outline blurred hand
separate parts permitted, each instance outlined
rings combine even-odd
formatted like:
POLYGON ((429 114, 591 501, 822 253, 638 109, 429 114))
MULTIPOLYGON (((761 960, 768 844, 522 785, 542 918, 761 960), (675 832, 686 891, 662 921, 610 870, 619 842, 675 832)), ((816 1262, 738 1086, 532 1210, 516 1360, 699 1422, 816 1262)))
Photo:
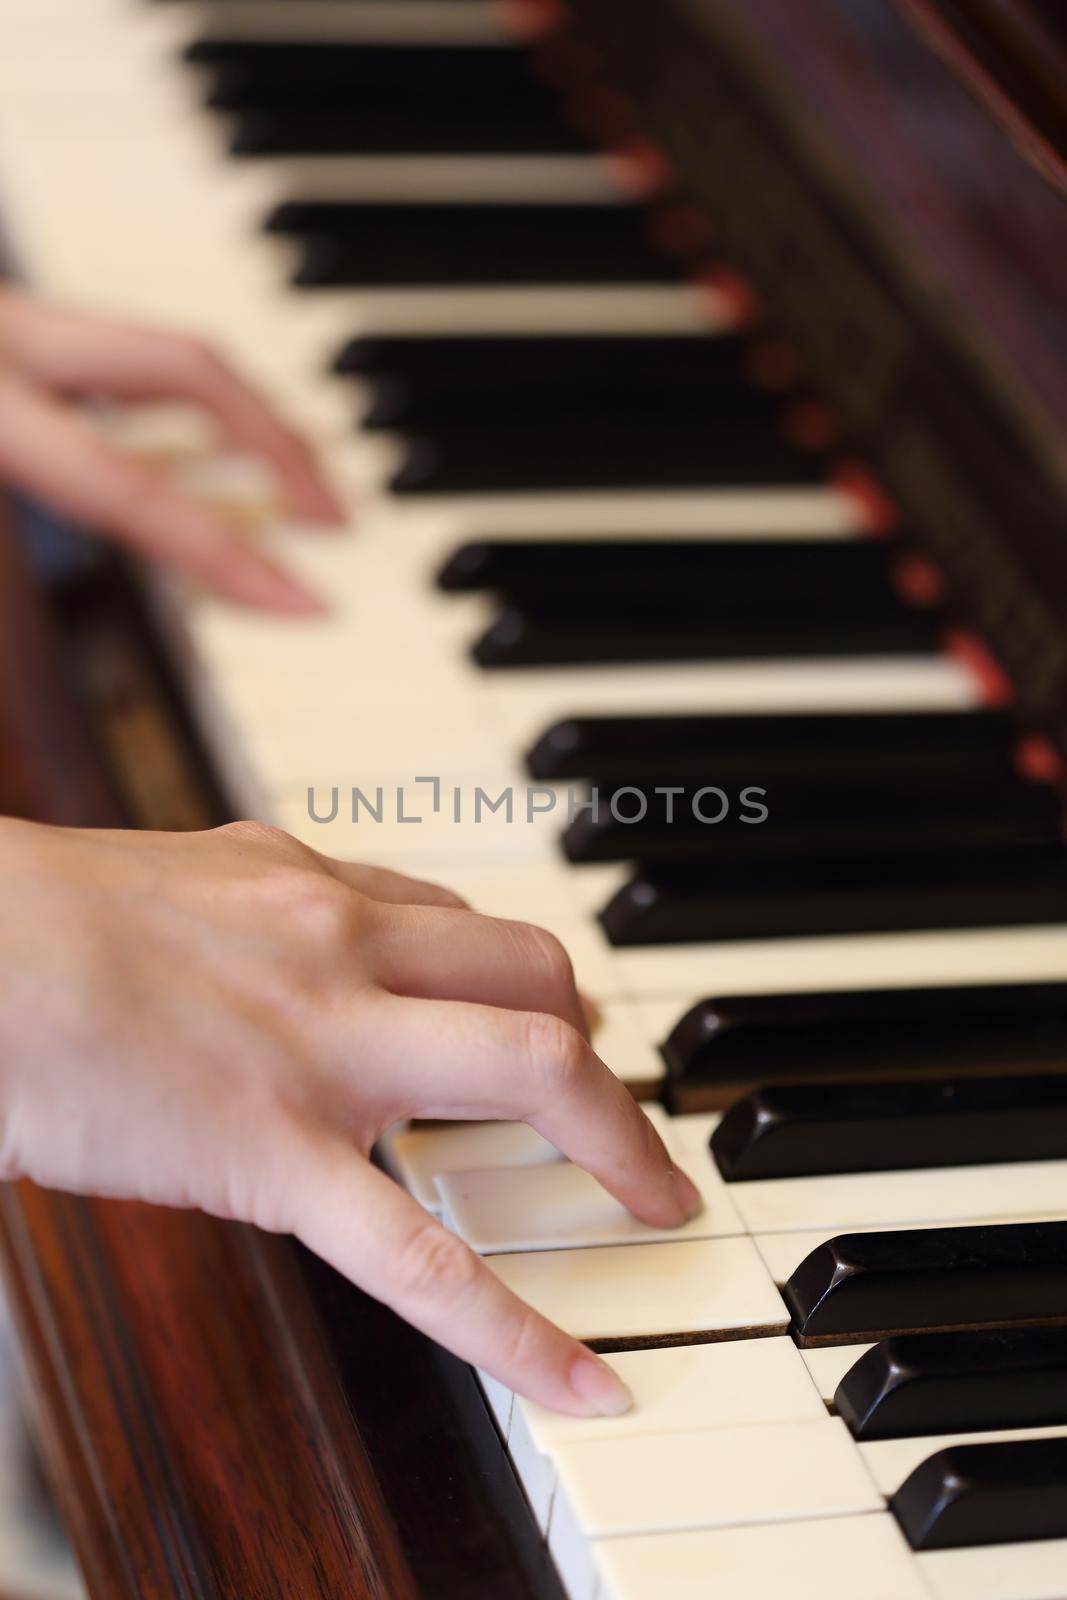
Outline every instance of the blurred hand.
POLYGON ((322 603, 239 534, 226 518, 169 485, 164 475, 108 446, 69 402, 104 398, 132 402, 180 399, 209 412, 229 444, 268 462, 294 515, 313 521, 340 523, 344 511, 322 479, 309 448, 209 347, 172 333, 116 322, 40 300, 9 286, 0 285, 0 482, 151 559, 170 565, 231 600, 267 610, 298 613, 322 611, 322 603))
POLYGON ((409 1117, 524 1120, 591 1173, 636 1216, 656 1227, 677 1227, 700 1208, 699 1195, 672 1163, 652 1125, 592 1050, 569 959, 556 940, 540 928, 478 916, 447 891, 399 875, 329 860, 269 827, 245 823, 198 835, 80 832, 0 821, 0 872, 9 913, 0 923, 0 1173, 68 1190, 192 1207, 295 1235, 344 1274, 447 1347, 531 1398, 574 1415, 626 1410, 628 1393, 602 1362, 507 1291, 482 1261, 367 1159, 385 1128, 409 1117))

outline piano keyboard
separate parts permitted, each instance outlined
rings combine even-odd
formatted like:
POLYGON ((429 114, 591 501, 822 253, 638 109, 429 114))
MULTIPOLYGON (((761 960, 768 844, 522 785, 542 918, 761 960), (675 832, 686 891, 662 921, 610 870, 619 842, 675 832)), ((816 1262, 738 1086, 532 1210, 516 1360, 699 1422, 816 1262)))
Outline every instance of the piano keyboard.
POLYGON ((796 429, 805 398, 785 356, 708 263, 706 240, 636 146, 601 156, 550 91, 554 46, 535 10, 464 0, 9 0, 0 65, 0 194, 15 259, 41 289, 210 332, 312 437, 355 511, 349 536, 336 539, 286 523, 266 481, 181 414, 101 419, 124 447, 148 452, 245 515, 333 608, 325 622, 283 624, 160 584, 159 600, 207 739, 241 811, 279 824, 316 848, 440 877, 488 913, 538 921, 559 933, 604 1012, 597 1047, 657 1120, 706 1199, 702 1216, 670 1237, 644 1229, 525 1126, 397 1129, 382 1152, 400 1181, 480 1250, 507 1284, 609 1358, 637 1396, 633 1413, 611 1421, 554 1417, 484 1379, 487 1399, 572 1600, 730 1600, 788 1592, 798 1600, 1054 1600, 1065 1587, 1063 1257, 1067 1154, 1057 1074, 1064 1067, 1065 873, 1058 798, 1017 771, 1014 729, 969 666, 942 650, 940 617, 899 598, 897 546, 874 540, 865 503, 796 429), (667 822, 656 785, 681 795, 765 788, 771 819, 762 827, 667 822), (567 788, 624 786, 642 819, 567 817, 567 788), (519 795, 519 816, 470 816, 473 788, 519 795), (995 1073, 1025 1069, 1027 1100, 999 1106, 995 1073), (381 822, 351 817, 351 788, 388 799, 381 822), (390 802, 419 792, 417 826, 390 802), (504 25, 527 35, 539 75, 504 25))

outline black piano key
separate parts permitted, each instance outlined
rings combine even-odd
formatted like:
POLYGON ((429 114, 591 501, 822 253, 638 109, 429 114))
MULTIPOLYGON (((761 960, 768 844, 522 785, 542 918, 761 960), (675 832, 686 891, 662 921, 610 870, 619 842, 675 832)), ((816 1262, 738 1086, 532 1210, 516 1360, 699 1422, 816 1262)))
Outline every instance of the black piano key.
POLYGON ((771 427, 779 424, 781 402, 737 379, 733 382, 699 386, 657 386, 631 381, 590 378, 587 382, 525 385, 517 378, 503 389, 478 382, 476 373, 466 382, 432 384, 397 375, 372 380, 370 402, 360 421, 365 430, 432 431, 442 424, 534 426, 551 421, 561 410, 589 421, 604 418, 689 421, 697 417, 712 420, 741 415, 763 419, 771 427))
POLYGON ((321 44, 292 41, 259 42, 213 38, 197 41, 186 53, 207 75, 208 104, 232 114, 232 152, 248 156, 339 154, 565 154, 588 150, 588 141, 561 117, 556 93, 533 77, 523 49, 428 45, 321 44))
MULTIPOLYGON (((465 106, 473 115, 481 108, 514 109, 518 116, 531 105, 556 110, 558 96, 534 76, 526 49, 504 45, 490 49, 478 45, 250 39, 211 37, 197 39, 186 48, 185 59, 208 75, 210 104, 224 110, 344 107, 357 100, 360 107, 399 107, 413 120, 426 119, 438 108, 465 106)), ((432 141, 422 147, 432 153, 432 141)))
POLYGON ((764 541, 640 539, 564 540, 471 541, 452 553, 439 573, 438 584, 445 591, 499 593, 515 606, 545 610, 554 604, 564 612, 584 614, 625 611, 633 625, 642 623, 632 608, 666 610, 666 617, 702 617, 721 625, 743 620, 790 619, 814 625, 829 617, 844 623, 869 617, 897 616, 906 609, 891 587, 891 554, 882 541, 764 541))
POLYGON ((562 617, 548 608, 540 614, 511 608, 500 615, 474 645, 471 653, 480 666, 493 669, 760 658, 769 659, 933 653, 940 633, 934 617, 900 607, 886 616, 850 620, 820 619, 776 621, 773 617, 722 623, 701 618, 636 615, 562 617))
POLYGON ((610 901, 599 917, 611 943, 617 946, 981 927, 1057 924, 1067 916, 1067 850, 1057 844, 973 852, 917 852, 820 859, 725 861, 710 867, 695 863, 642 868, 610 901))
POLYGON ((353 340, 336 361, 338 371, 359 373, 371 387, 372 399, 363 426, 415 430, 447 421, 520 423, 549 418, 565 405, 570 413, 594 411, 621 415, 720 416, 729 411, 775 417, 782 398, 754 386, 746 379, 738 341, 728 336, 688 337, 442 337, 353 340))
POLYGON ((993 712, 956 712, 572 717, 548 728, 525 758, 532 777, 548 780, 577 778, 642 783, 702 773, 713 767, 724 783, 750 783, 757 772, 766 783, 804 780, 814 773, 827 780, 892 782, 903 772, 982 783, 1010 776, 1015 727, 1008 714, 993 712))
POLYGON ((839 1385, 834 1398, 835 1409, 859 1440, 1061 1425, 1067 1423, 1067 1328, 1034 1327, 993 1331, 913 1334, 880 1341, 856 1362, 839 1385))
MULTIPOLYGON (((580 813, 563 833, 563 851, 573 863, 639 860, 648 866, 676 862, 712 864, 733 853, 740 860, 784 860, 812 854, 823 860, 865 852, 974 851, 1055 841, 1059 837, 1062 803, 1052 790, 1015 777, 980 790, 950 783, 927 785, 905 773, 897 783, 881 787, 823 784, 814 776, 806 788, 787 784, 745 785, 721 822, 709 826, 699 822, 695 808, 700 783, 672 783, 664 776, 659 789, 628 785, 626 807, 611 808, 611 791, 597 788, 597 809, 580 813), (754 787, 772 815, 763 823, 742 802, 754 787)), ((850 648, 848 632, 825 652, 850 648)), ((700 803, 700 812, 716 814, 715 804, 700 803)), ((714 786, 717 774, 712 768, 702 782, 714 786)))
POLYGON ((1053 1075, 896 1083, 874 1082, 827 1085, 773 1084, 752 1091, 727 1111, 709 1141, 720 1172, 730 1183, 765 1179, 1067 1158, 1067 1078, 1053 1075))
POLYGON ((742 380, 745 344, 740 336, 724 333, 650 335, 642 334, 539 335, 507 334, 363 334, 349 340, 333 360, 333 372, 369 380, 399 377, 416 386, 444 386, 451 383, 496 391, 514 382, 555 392, 559 385, 627 382, 637 386, 684 387, 695 392, 720 384, 732 388, 742 380))
POLYGON ((438 155, 551 155, 587 153, 589 141, 562 121, 555 109, 489 108, 475 116, 462 105, 415 116, 407 105, 361 106, 354 101, 346 106, 273 111, 268 108, 244 110, 233 117, 230 150, 233 155, 252 158, 328 155, 423 155, 429 150, 438 155))
POLYGON ((535 429, 471 427, 444 428, 411 441, 406 458, 391 483, 398 493, 451 493, 757 485, 782 486, 817 484, 824 480, 825 464, 821 457, 798 450, 761 420, 742 416, 718 422, 591 422, 586 418, 571 419, 565 413, 535 429))
POLYGON ((602 284, 671 282, 678 274, 672 260, 655 249, 647 237, 645 209, 626 205, 389 204, 286 201, 276 207, 267 218, 267 230, 294 236, 298 246, 298 263, 292 280, 300 287, 510 284, 602 284))
POLYGON ((1043 1222, 845 1234, 813 1250, 795 1270, 783 1290, 797 1338, 803 1341, 856 1341, 912 1331, 1067 1322, 1067 1222, 1043 1222))
POLYGON ((336 357, 334 371, 371 380, 395 380, 409 386, 412 392, 502 394, 512 389, 523 392, 536 391, 551 398, 577 389, 608 393, 620 386, 638 392, 681 391, 696 397, 714 390, 740 395, 746 388, 743 373, 744 344, 731 335, 575 335, 571 336, 449 335, 401 336, 367 335, 352 339, 336 357))
POLYGON ((662 1049, 668 1072, 668 1099, 675 1112, 714 1109, 739 1088, 771 1079, 823 1081, 864 1076, 909 1076, 1067 1069, 1067 982, 810 993, 727 996, 707 999, 692 1007, 673 1029, 662 1049))
POLYGON ((954 1446, 927 1459, 911 1473, 889 1504, 911 1546, 918 1551, 1011 1543, 1067 1537, 1067 1439, 1037 1439, 954 1446))

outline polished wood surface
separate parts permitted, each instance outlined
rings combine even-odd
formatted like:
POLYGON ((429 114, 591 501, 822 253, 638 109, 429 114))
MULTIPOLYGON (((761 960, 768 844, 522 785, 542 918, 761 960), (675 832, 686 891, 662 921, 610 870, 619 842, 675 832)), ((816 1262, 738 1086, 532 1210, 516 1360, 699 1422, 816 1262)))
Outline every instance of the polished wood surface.
POLYGON ((293 1596, 407 1600, 416 1593, 379 1487, 317 1331, 288 1246, 197 1215, 59 1196, 25 1185, 6 1189, 0 1202, 4 1255, 31 1370, 46 1460, 91 1593, 94 1597, 293 1596))
POLYGON ((78 717, 61 662, 54 628, 36 594, 26 559, 10 529, 0 519, 0 813, 59 824, 108 825, 122 816, 119 801, 106 780, 85 728, 78 717))

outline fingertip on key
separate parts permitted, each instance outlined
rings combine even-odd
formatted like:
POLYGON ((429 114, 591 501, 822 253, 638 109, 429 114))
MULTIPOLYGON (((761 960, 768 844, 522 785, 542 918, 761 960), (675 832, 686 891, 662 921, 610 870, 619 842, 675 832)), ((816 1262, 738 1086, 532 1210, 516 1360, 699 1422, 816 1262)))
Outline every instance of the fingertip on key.
POLYGON ((590 1352, 579 1357, 571 1367, 570 1384, 572 1392, 582 1404, 585 1414, 601 1416, 622 1416, 633 1407, 633 1395, 619 1377, 602 1361, 590 1352))
POLYGON ((703 1198, 696 1186, 688 1176, 679 1168, 674 1168, 672 1172, 672 1185, 675 1196, 683 1213, 683 1221, 688 1222, 701 1213, 704 1208, 703 1198))

